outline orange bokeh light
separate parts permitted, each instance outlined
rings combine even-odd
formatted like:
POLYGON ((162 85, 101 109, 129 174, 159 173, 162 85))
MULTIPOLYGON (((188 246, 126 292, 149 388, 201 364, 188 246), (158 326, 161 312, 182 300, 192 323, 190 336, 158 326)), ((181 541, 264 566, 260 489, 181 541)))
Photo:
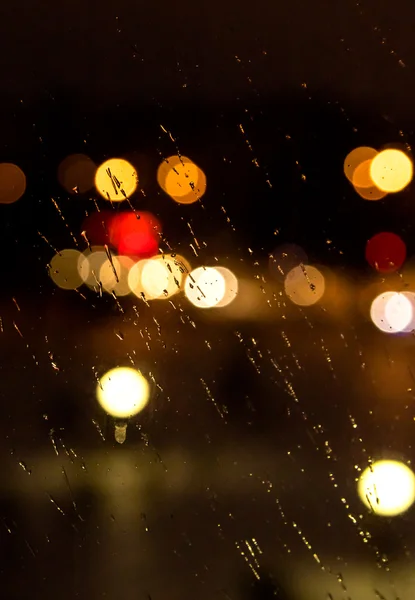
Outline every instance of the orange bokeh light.
POLYGON ((0 204, 10 204, 16 202, 24 193, 26 189, 26 177, 22 170, 16 165, 12 163, 0 163, 0 204))
POLYGON ((363 146, 354 149, 347 155, 344 164, 344 171, 345 175, 349 181, 353 184, 353 177, 356 170, 361 164, 369 160, 370 162, 378 153, 374 148, 370 147, 363 146))
POLYGON ((157 179, 160 186, 172 199, 181 204, 191 204, 196 202, 202 197, 206 190, 206 177, 202 170, 190 159, 184 156, 175 155, 170 157, 161 163, 158 169, 157 175, 157 179))
POLYGON ((131 196, 136 190, 138 185, 138 176, 137 172, 132 164, 125 160, 120 158, 112 158, 101 164, 96 171, 95 176, 95 187, 102 197, 113 202, 120 202, 125 200, 131 196))

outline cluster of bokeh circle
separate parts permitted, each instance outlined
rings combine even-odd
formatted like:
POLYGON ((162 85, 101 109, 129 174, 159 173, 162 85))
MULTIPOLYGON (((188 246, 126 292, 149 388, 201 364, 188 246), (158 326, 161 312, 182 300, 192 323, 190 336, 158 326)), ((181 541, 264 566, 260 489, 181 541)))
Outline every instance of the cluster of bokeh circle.
MULTIPOLYGON (((402 191, 411 183, 413 176, 413 163, 409 147, 385 147, 379 151, 371 147, 364 146, 352 150, 346 157, 344 164, 344 173, 358 194, 366 200, 373 201, 381 200, 389 194, 394 194, 402 191)), ((409 289, 403 290, 389 289, 375 297, 372 301, 370 311, 371 320, 380 331, 390 334, 408 333, 415 329, 415 293, 409 289)), ((407 257, 407 250, 405 242, 396 232, 388 231, 381 231, 367 241, 365 252, 366 259, 370 266, 383 276, 398 272, 402 269, 407 257)))
MULTIPOLYGON (((89 157, 82 155, 72 155, 59 164, 58 179, 70 194, 85 193, 94 187, 101 197, 110 203, 112 209, 102 209, 98 207, 83 220, 81 233, 88 248, 83 252, 73 249, 60 250, 50 261, 50 276, 59 288, 76 289, 83 285, 100 292, 106 292, 118 297, 132 294, 147 301, 166 299, 180 292, 197 308, 218 308, 231 304, 238 292, 238 283, 236 277, 228 268, 221 266, 200 266, 192 269, 188 258, 173 252, 166 254, 159 249, 162 232, 162 221, 149 211, 135 211, 130 200, 139 187, 139 175, 133 164, 123 158, 111 158, 97 167, 89 157), (127 208, 113 211, 114 205, 123 202, 127 208)), ((202 169, 187 157, 175 155, 163 160, 157 171, 157 180, 161 189, 178 204, 192 204, 201 199, 206 190, 206 177, 202 169)))
MULTIPOLYGON (((95 202, 96 210, 86 214, 80 231, 88 249, 82 252, 74 248, 64 248, 50 258, 49 276, 60 289, 73 290, 83 285, 101 293, 106 292, 116 297, 132 294, 146 301, 166 299, 180 292, 197 308, 217 308, 231 304, 238 294, 238 279, 228 268, 219 266, 191 266, 188 258, 171 251, 168 255, 159 248, 162 231, 162 221, 151 212, 135 210, 130 200, 139 187, 139 176, 133 164, 122 158, 112 158, 97 166, 91 158, 82 154, 74 154, 61 161, 58 170, 58 181, 70 195, 89 193, 93 188, 110 205, 110 209, 102 208, 95 202), (126 209, 114 210, 114 205, 124 202, 126 209)), ((413 162, 408 148, 393 146, 379 150, 369 147, 354 148, 344 159, 344 173, 358 195, 368 201, 379 201, 406 188, 413 178, 413 162)), ((358 478, 358 493, 363 503, 378 515, 392 516, 402 513, 411 506, 415 498, 415 476, 407 465, 398 461, 382 460, 369 465, 358 478)), ((128 419, 142 411, 150 403, 151 385, 137 368, 118 366, 101 376, 96 389, 97 400, 106 413, 115 419, 115 440, 124 443, 128 419)), ((317 304, 327 291, 323 267, 310 263, 305 250, 295 244, 283 244, 268 257, 271 277, 281 284, 287 297, 296 305, 305 307, 317 304)), ((207 181, 204 171, 188 157, 176 155, 163 160, 157 169, 157 180, 161 189, 178 204, 190 205, 200 201, 206 190, 207 181)), ((371 302, 370 317, 374 324, 385 333, 409 332, 415 329, 415 291, 390 289, 374 297, 371 302)), ((406 261, 406 244, 396 232, 380 231, 366 242, 365 255, 368 264, 382 276, 399 271, 406 261)), ((11 163, 0 163, 0 204, 10 204, 20 199, 26 190, 26 176, 19 167, 11 163)))

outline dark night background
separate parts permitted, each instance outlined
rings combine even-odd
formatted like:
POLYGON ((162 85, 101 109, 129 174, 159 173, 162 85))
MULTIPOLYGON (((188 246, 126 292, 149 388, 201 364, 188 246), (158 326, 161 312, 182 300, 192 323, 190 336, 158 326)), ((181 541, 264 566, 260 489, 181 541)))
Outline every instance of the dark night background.
POLYGON ((356 494, 356 465, 365 468, 369 457, 413 458, 414 398, 414 337, 383 336, 357 307, 360 289, 383 280, 365 263, 365 243, 378 231, 398 232, 413 255, 414 187, 375 203, 360 199, 343 174, 343 160, 358 145, 413 144, 415 8, 409 0, 246 2, 90 2, 5 2, 0 17, 0 162, 16 162, 27 176, 27 192, 16 204, 0 206, 1 289, 0 296, 0 451, 3 459, 0 504, 0 577, 4 598, 112 598, 164 600, 217 599, 351 600, 413 598, 414 519, 412 510, 393 520, 368 515, 356 494), (55 249, 74 247, 69 231, 50 198, 55 198, 82 251, 81 226, 86 212, 107 204, 96 193, 69 196, 56 180, 58 164, 72 153, 85 153, 98 164, 113 156, 132 157, 145 196, 137 192, 131 200, 136 209, 153 211, 163 223, 165 237, 178 253, 191 257, 189 223, 203 247, 194 265, 219 262, 259 287, 268 277, 268 254, 281 243, 293 242, 306 249, 310 262, 329 267, 350 289, 347 310, 321 308, 282 311, 263 302, 246 319, 210 317, 179 298, 183 319, 168 303, 140 304, 137 319, 131 298, 122 299, 122 314, 111 296, 101 298, 88 289, 81 295, 57 289, 46 270, 55 249), (95 400, 96 374, 131 362, 131 356, 152 382, 151 406, 130 422, 125 446, 114 443, 112 419, 104 415, 95 400), (194 160, 207 175, 207 191, 201 204, 178 206, 157 187, 156 172, 161 159, 178 151, 194 160), (228 408, 222 418, 216 405, 228 408))

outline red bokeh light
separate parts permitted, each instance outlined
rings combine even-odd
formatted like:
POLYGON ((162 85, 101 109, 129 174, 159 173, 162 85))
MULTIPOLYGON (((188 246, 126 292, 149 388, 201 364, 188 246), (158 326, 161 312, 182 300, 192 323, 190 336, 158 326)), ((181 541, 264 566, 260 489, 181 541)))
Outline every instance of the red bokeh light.
POLYGON ((365 251, 366 259, 370 265, 378 271, 384 273, 396 271, 402 266, 406 258, 406 246, 402 239, 396 234, 388 232, 382 232, 374 236, 367 242, 365 251))
POLYGON ((120 254, 142 258, 147 258, 157 254, 159 245, 159 234, 161 231, 161 225, 155 216, 148 212, 137 212, 128 211, 119 213, 113 217, 110 226, 110 243, 117 249, 120 254))

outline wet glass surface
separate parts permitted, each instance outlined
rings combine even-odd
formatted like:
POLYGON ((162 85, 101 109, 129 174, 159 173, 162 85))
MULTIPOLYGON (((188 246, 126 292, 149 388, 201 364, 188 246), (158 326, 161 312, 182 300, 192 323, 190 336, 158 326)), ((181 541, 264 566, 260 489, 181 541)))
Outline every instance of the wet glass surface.
POLYGON ((2 82, 0 179, 1 291, 0 297, 1 451, 0 533, 2 593, 6 599, 35 598, 179 599, 410 600, 414 595, 413 556, 415 478, 412 472, 414 419, 414 311, 415 305, 413 156, 413 5, 406 0, 394 2, 233 3, 135 4, 51 3, 6 3, 0 25, 2 82))

